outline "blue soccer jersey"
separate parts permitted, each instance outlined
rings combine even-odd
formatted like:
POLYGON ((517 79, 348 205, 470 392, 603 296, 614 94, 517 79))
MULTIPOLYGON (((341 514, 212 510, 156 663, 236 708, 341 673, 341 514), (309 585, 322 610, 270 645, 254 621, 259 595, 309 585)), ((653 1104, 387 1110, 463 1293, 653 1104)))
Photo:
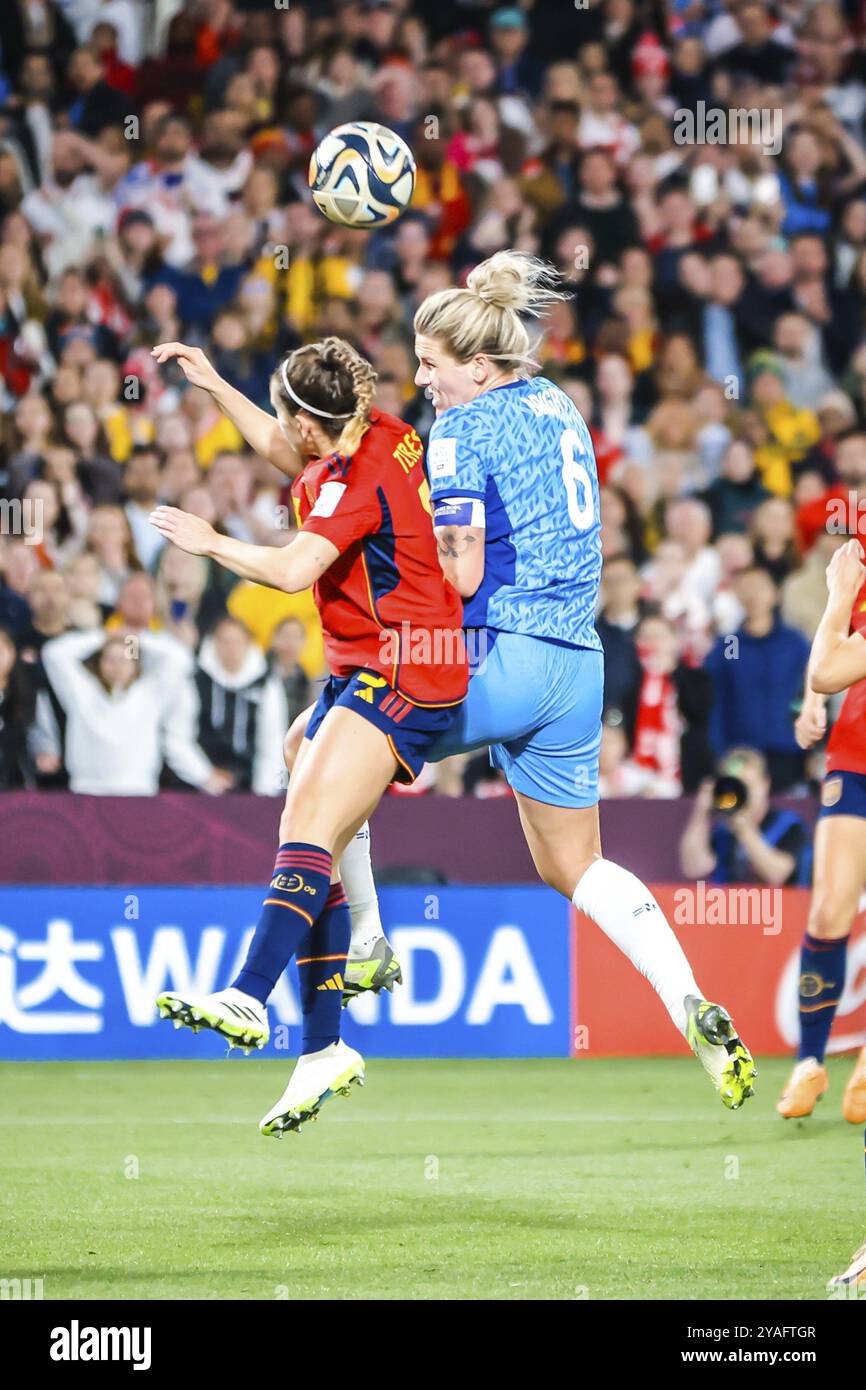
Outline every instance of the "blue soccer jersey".
POLYGON ((600 651, 594 620, 602 562, 597 468, 587 425, 568 396, 545 378, 536 378, 496 388, 463 405, 446 410, 432 426, 427 458, 432 500, 469 499, 483 503, 486 527, 484 580, 478 592, 465 602, 464 625, 535 636, 600 651))

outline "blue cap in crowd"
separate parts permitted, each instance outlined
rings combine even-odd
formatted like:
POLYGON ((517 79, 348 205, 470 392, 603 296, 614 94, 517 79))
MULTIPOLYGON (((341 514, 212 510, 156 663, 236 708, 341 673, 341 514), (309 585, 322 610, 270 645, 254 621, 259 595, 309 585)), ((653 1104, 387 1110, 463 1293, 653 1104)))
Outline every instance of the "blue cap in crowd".
POLYGON ((501 29, 512 28, 526 29, 528 27, 526 15, 518 8, 513 6, 497 10, 491 18, 491 28, 501 29))

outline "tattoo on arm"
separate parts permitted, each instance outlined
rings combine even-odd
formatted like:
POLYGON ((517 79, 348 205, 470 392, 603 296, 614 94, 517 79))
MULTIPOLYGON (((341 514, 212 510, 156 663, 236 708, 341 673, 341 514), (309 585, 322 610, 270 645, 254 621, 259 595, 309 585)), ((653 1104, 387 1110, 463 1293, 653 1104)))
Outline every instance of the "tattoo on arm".
POLYGON ((448 528, 437 533, 437 543, 439 554, 447 558, 458 558, 467 553, 469 547, 477 541, 476 537, 468 535, 458 539, 457 528, 448 528))

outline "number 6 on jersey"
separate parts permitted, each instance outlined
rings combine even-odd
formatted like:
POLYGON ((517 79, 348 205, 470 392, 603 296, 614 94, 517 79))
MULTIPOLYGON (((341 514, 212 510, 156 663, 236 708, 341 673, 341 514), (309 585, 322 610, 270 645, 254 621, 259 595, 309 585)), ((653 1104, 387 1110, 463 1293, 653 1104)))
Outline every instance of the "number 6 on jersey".
POLYGON ((594 519, 594 508, 591 482, 588 472, 576 457, 576 452, 581 446, 581 441, 577 431, 568 428, 561 437, 561 446, 563 458, 562 475, 567 495, 569 516, 576 529, 582 530, 591 525, 594 519), (582 490, 583 498, 582 505, 579 498, 578 484, 582 490))

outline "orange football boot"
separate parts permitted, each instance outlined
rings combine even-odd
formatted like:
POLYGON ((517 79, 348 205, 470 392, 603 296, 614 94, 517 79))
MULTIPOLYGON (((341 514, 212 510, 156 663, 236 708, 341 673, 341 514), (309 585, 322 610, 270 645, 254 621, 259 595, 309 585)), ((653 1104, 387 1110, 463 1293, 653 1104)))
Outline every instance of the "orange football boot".
POLYGON ((781 1097, 776 1106, 778 1113, 785 1118, 801 1118, 811 1115, 816 1103, 822 1098, 829 1086, 829 1078, 825 1067, 814 1058, 808 1058, 796 1064, 781 1097))
POLYGON ((866 1046, 861 1051, 843 1095, 842 1108, 844 1118, 850 1123, 859 1125, 866 1123, 866 1046))

